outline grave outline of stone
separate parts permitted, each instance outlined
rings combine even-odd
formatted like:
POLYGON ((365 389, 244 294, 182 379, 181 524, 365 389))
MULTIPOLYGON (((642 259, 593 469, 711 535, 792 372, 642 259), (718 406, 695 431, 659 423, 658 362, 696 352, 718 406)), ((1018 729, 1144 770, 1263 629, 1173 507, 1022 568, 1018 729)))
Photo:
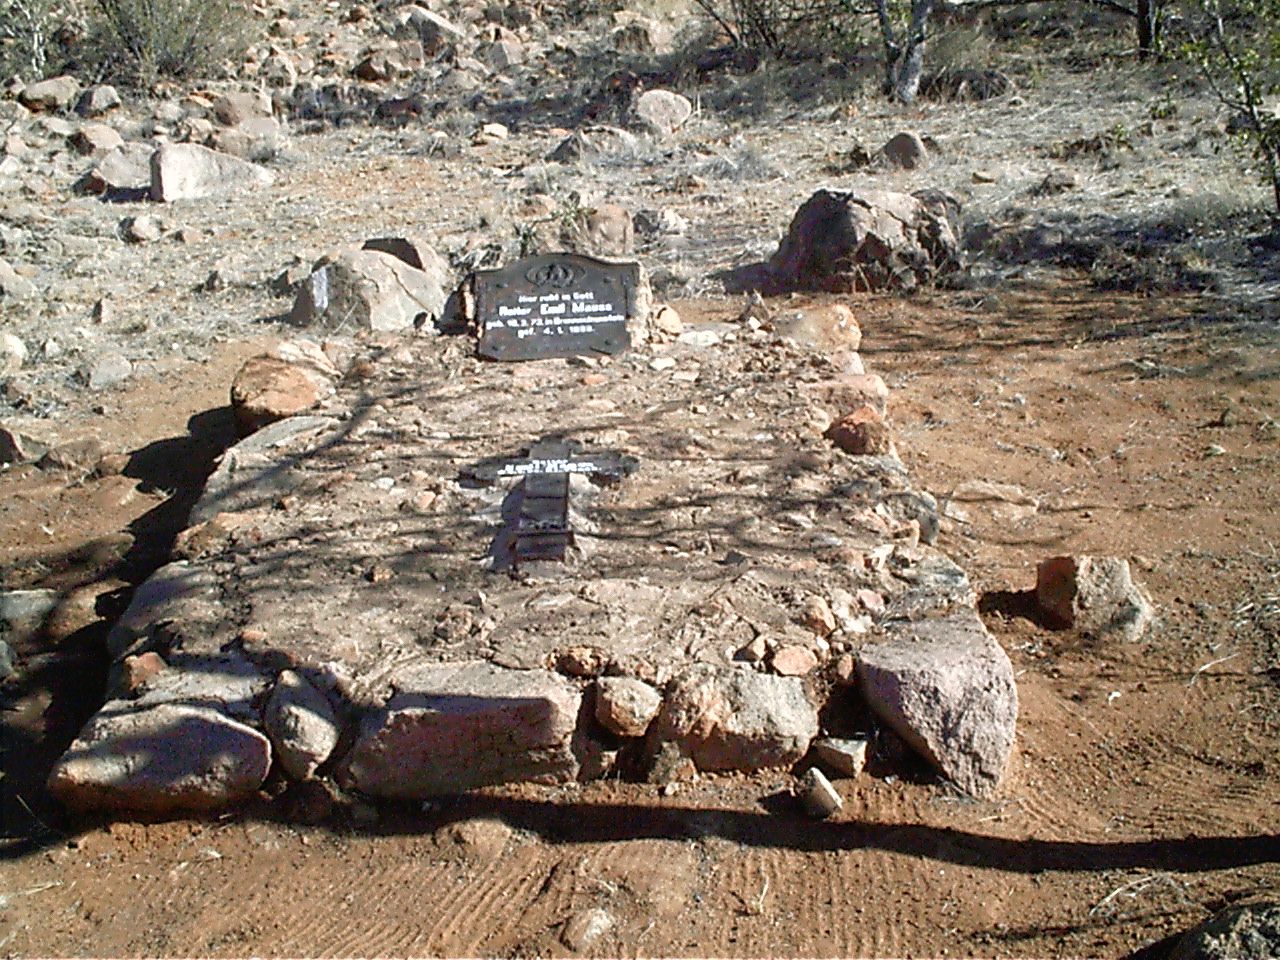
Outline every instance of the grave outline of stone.
POLYGON ((631 346, 630 322, 637 316, 641 269, 637 261, 613 261, 561 251, 520 259, 499 268, 475 271, 470 279, 477 329, 477 354, 490 360, 507 361, 622 354, 631 346))
POLYGON ((583 452, 581 444, 553 434, 533 442, 520 456, 486 458, 463 469, 463 477, 487 485, 505 479, 521 480, 511 492, 519 497, 512 524, 504 517, 504 529, 495 542, 509 536, 513 564, 545 561, 562 562, 575 539, 569 515, 570 477, 575 474, 598 478, 605 483, 614 483, 638 469, 639 460, 616 451, 583 452))

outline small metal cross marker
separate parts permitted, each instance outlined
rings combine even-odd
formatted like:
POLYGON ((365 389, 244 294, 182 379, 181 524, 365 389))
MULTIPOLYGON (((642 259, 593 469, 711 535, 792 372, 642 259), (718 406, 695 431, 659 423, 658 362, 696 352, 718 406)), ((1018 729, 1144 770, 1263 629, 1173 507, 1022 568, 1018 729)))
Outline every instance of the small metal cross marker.
POLYGON ((465 469, 464 473, 477 481, 489 483, 508 478, 522 478, 520 507, 514 523, 512 553, 516 562, 545 561, 563 561, 568 548, 573 542, 573 533, 569 520, 569 481, 572 474, 590 475, 611 483, 633 472, 638 466, 638 460, 614 451, 580 454, 577 445, 559 438, 546 438, 532 445, 524 458, 487 458, 465 469))

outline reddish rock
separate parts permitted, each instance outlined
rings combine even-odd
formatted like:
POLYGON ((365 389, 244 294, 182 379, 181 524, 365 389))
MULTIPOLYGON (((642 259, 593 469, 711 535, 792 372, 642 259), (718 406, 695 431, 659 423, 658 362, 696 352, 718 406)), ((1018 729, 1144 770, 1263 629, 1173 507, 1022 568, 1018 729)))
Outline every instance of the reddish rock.
POLYGON ((785 645, 776 650, 771 658, 770 665, 774 673, 786 677, 797 677, 804 676, 812 672, 818 665, 817 655, 808 647, 801 645, 785 645))
POLYGON ((606 677, 599 680, 596 687, 595 717, 609 731, 619 736, 630 737, 639 737, 644 735, 660 708, 662 699, 657 690, 642 681, 625 677, 606 677))
POLYGON ((888 426, 876 409, 868 405, 862 407, 843 417, 827 429, 825 435, 840 449, 852 455, 891 455, 895 452, 888 426))
POLYGON ((799 618, 799 623, 819 637, 827 637, 835 630, 837 625, 836 618, 827 599, 814 595, 807 599, 799 618))
POLYGON ((139 692, 149 679, 163 671, 167 666, 165 660, 153 650, 138 654, 125 657, 121 663, 120 688, 123 695, 131 696, 139 692))
POLYGON ((280 359, 264 355, 247 360, 234 379, 231 389, 231 402, 238 431, 241 436, 246 436, 267 425, 313 408, 321 401, 321 392, 315 381, 295 365, 280 359))
POLYGON ((1154 607, 1144 589, 1132 580, 1128 561, 1119 558, 1058 556, 1044 560, 1037 568, 1036 596, 1038 605, 1048 618, 1059 626, 1073 628, 1088 636, 1101 637, 1115 635, 1127 641, 1138 640, 1154 618, 1154 607))

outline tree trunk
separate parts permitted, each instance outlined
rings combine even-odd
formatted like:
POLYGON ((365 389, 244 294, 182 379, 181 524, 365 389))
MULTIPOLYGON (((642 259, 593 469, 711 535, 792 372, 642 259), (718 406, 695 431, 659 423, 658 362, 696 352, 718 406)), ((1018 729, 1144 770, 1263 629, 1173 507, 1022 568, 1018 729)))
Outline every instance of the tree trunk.
POLYGON ((1160 0, 1137 0, 1137 23, 1138 55, 1141 60, 1146 60, 1159 53, 1159 20, 1160 0))
POLYGON ((908 105, 915 101, 922 78, 928 21, 936 0, 912 0, 911 22, 904 42, 899 42, 890 20, 885 0, 877 0, 876 6, 881 25, 885 49, 885 92, 891 98, 908 105))

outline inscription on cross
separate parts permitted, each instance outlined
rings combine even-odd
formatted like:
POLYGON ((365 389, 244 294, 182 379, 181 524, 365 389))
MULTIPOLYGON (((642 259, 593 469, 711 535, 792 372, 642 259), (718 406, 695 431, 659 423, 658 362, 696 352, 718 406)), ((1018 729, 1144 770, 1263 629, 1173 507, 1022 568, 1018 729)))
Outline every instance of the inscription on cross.
POLYGON ((512 557, 516 563, 538 561, 562 561, 573 542, 573 532, 569 517, 570 477, 575 474, 591 476, 603 482, 614 482, 638 469, 638 460, 614 451, 580 453, 577 445, 560 438, 547 438, 533 444, 525 456, 513 458, 487 458, 465 469, 464 474, 479 482, 491 483, 506 479, 520 479, 519 506, 510 530, 512 557))

